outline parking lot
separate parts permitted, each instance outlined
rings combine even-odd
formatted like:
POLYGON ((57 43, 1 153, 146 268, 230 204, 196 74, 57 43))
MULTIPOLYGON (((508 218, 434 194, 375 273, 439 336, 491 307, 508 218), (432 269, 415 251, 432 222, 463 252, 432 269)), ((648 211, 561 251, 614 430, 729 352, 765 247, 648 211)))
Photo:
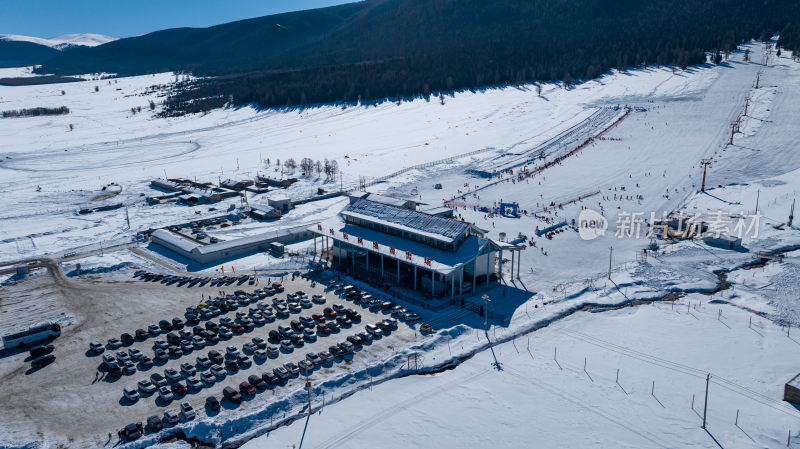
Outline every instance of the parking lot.
MULTIPOLYGON (((264 289, 266 278, 259 279, 258 285, 238 281, 228 285, 182 285, 134 279, 122 282, 105 282, 100 278, 67 279, 59 274, 47 273, 10 288, 49 290, 53 302, 75 316, 75 324, 64 327, 61 337, 54 341, 56 361, 43 369, 29 370, 24 361, 28 353, 20 353, 0 359, 0 369, 8 405, 0 414, 11 432, 43 431, 45 422, 49 438, 58 440, 87 439, 94 444, 105 443, 109 431, 116 442, 116 431, 129 423, 143 422, 153 415, 163 417, 167 410, 180 411, 179 404, 188 400, 201 419, 234 409, 262 406, 264 398, 272 398, 304 386, 304 377, 299 373, 268 385, 260 385, 254 395, 244 394, 242 405, 223 399, 223 388, 230 387, 236 389, 253 374, 261 378, 290 362, 298 364, 310 353, 329 352, 329 348, 365 331, 366 326, 390 318, 390 311, 376 306, 371 309, 341 297, 323 283, 289 276, 282 282, 285 291, 261 297, 252 293, 257 288, 264 289), (174 355, 149 367, 133 361, 134 373, 115 376, 103 361, 104 354, 114 355, 135 348, 144 356, 154 360, 156 340, 166 339, 165 332, 159 330, 157 335, 139 335, 134 342, 115 349, 106 347, 102 354, 89 349, 91 341, 98 341, 105 345, 110 337, 119 339, 123 332, 135 337, 137 329, 148 330, 148 324, 180 317, 186 327, 169 331, 180 337, 181 330, 200 336, 195 327, 205 329, 208 322, 219 323, 229 318, 231 328, 269 309, 274 317, 260 324, 254 320, 252 330, 245 329, 206 345, 174 355), (157 392, 148 394, 136 387, 139 380, 151 378, 154 372, 163 375, 172 368, 180 376, 167 384, 186 384, 189 377, 200 377, 209 367, 198 365, 197 358, 216 350, 229 362, 236 358, 225 355, 229 345, 250 360, 236 369, 223 363, 224 377, 214 376, 213 382, 199 382, 197 389, 189 389, 171 400, 164 400, 157 392), (301 337, 289 346, 269 337, 270 331, 278 331, 280 325, 288 328, 301 316, 322 315, 337 303, 343 308, 357 311, 362 317, 330 333, 314 332, 316 337, 301 337), (200 318, 196 326, 186 322, 187 308, 201 306, 209 310, 208 297, 215 298, 222 290, 230 300, 238 289, 251 296, 236 308, 200 318), (286 317, 276 313, 279 305, 293 292, 304 292, 309 301, 286 317), (279 349, 264 357, 242 347, 255 338, 263 340, 262 347, 279 349), (204 406, 209 395, 221 400, 222 411, 214 411, 204 406), (133 387, 139 397, 132 400, 123 395, 124 387, 133 387), (198 371, 190 376, 180 369, 185 362, 198 371), (81 410, 80 423, 62 419, 81 410), (324 295, 325 303, 312 302, 313 295, 324 295)), ((414 340, 416 323, 406 323, 400 319, 396 328, 371 342, 353 346, 352 353, 328 357, 314 365, 310 375, 316 380, 350 369, 349 365, 383 357, 407 346, 414 340)), ((318 329, 318 320, 303 327, 318 329)), ((324 323, 336 322, 335 318, 325 317, 324 323)), ((296 321, 295 329, 303 331, 296 321)), ((5 312, 0 302, 0 313, 5 312)))

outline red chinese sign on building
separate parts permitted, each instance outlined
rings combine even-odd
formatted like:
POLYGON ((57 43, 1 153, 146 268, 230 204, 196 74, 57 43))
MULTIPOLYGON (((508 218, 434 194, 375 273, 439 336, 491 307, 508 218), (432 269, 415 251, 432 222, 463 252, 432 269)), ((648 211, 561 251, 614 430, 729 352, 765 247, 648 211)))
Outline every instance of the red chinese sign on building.
POLYGON ((363 239, 362 237, 358 237, 357 239, 357 243, 361 245, 363 245, 363 239))
POLYGON ((330 227, 329 232, 331 235, 335 235, 335 232, 333 228, 331 228, 330 227))
POLYGON ((390 247, 389 252, 390 250, 390 254, 395 255, 395 249, 394 247, 390 247))
POLYGON ((410 261, 411 259, 412 261, 412 254, 408 251, 405 252, 406 258, 406 259, 410 261))
POLYGON ((379 245, 378 242, 373 242, 373 247, 376 251, 377 250, 379 249, 379 245))
POLYGON ((322 228, 321 224, 319 224, 317 225, 318 231, 322 231, 322 228))
POLYGON ((343 239, 345 240, 349 240, 349 238, 347 237, 349 237, 347 233, 342 233, 343 235, 343 239))
POLYGON ((429 266, 431 265, 431 259, 429 257, 425 257, 424 259, 424 263, 429 266))

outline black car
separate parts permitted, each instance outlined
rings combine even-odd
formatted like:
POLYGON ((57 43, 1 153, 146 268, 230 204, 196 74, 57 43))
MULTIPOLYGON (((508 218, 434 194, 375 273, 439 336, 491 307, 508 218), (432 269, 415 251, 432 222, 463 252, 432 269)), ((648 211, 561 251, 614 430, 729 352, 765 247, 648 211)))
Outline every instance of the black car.
POLYGON ((167 354, 163 349, 159 348, 155 348, 154 351, 154 358, 158 360, 164 360, 168 359, 169 356, 167 354))
POLYGON ((173 357, 180 357, 184 354, 181 348, 177 346, 169 346, 168 351, 169 355, 173 357))
POLYGON ((148 357, 143 355, 140 359, 139 363, 142 368, 149 368, 153 367, 153 360, 148 357))
POLYGON ((224 397, 233 402, 238 404, 242 402, 242 397, 240 393, 235 389, 229 386, 224 388, 223 393, 224 397))
POLYGON ((280 341, 284 338, 283 337, 279 331, 273 329, 269 331, 268 336, 270 340, 276 341, 280 341))
POLYGON ((218 364, 222 364, 224 360, 224 358, 218 351, 214 350, 208 352, 208 357, 213 363, 218 364))
POLYGON ((200 320, 198 316, 195 314, 187 314, 185 315, 186 319, 186 322, 194 325, 199 324, 200 320))
POLYGON ((33 359, 31 362, 32 367, 36 368, 40 368, 45 366, 51 363, 55 360, 55 356, 51 354, 46 354, 48 355, 43 355, 33 359))
POLYGON ((207 407, 211 410, 219 411, 221 408, 221 406, 219 401, 216 397, 212 396, 208 396, 205 402, 206 407, 207 407))
POLYGON ((30 350, 30 355, 34 357, 38 357, 44 355, 49 354, 54 351, 54 347, 51 343, 47 345, 39 346, 35 347, 30 350))
POLYGON ((219 325, 215 322, 211 321, 209 321, 205 323, 205 328, 215 333, 217 333, 219 329, 219 325))
POLYGON ((150 334, 146 330, 142 329, 137 329, 134 334, 136 339, 143 341, 149 338, 150 334))
POLYGON ((120 440, 127 441, 134 441, 141 437, 143 434, 144 429, 142 423, 132 423, 127 425, 122 429, 118 431, 118 435, 120 440))
POLYGON ((217 334, 213 333, 207 331, 203 337, 206 341, 206 345, 215 344, 219 342, 219 337, 217 334))
POLYGON ((163 427, 163 422, 161 418, 161 417, 155 415, 151 416, 147 419, 147 427, 148 427, 154 432, 161 430, 163 427))
POLYGON ((176 334, 172 332, 170 332, 166 334, 166 338, 167 342, 171 345, 175 345, 179 344, 180 340, 180 337, 176 334))
POLYGON ((355 346, 362 346, 363 342, 362 342, 361 338, 356 335, 351 335, 346 338, 347 341, 351 343, 355 346))
POLYGON ((333 345, 335 346, 330 346, 328 349, 330 353, 334 356, 339 356, 345 353, 344 352, 339 346, 333 345))
POLYGON ((202 335, 205 333, 205 329, 199 326, 195 327, 192 330, 193 335, 202 335))
POLYGON ((268 384, 269 385, 277 385, 280 381, 280 380, 274 373, 270 372, 267 372, 262 374, 262 380, 268 384))
POLYGON ((182 329, 184 326, 184 322, 180 318, 176 317, 172 319, 172 327, 175 329, 182 329))
POLYGON ((121 341, 123 345, 130 345, 134 343, 134 338, 128 333, 122 333, 120 337, 120 341, 121 341))
POLYGON ((237 372, 239 370, 239 366, 236 360, 226 360, 225 363, 225 368, 233 372, 237 372))
POLYGON ((267 387, 267 383, 259 376, 254 374, 249 376, 248 377, 248 382, 253 386, 260 390, 262 390, 266 388, 267 387))

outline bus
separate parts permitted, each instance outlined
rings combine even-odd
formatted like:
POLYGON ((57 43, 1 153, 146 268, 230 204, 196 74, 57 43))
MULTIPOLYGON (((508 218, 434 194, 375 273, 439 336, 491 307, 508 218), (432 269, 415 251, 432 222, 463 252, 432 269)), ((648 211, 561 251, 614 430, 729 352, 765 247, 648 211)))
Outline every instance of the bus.
POLYGON ((18 330, 3 336, 2 335, 3 348, 19 347, 27 344, 60 336, 61 332, 61 326, 57 323, 52 321, 48 321, 30 327, 23 330, 18 330))

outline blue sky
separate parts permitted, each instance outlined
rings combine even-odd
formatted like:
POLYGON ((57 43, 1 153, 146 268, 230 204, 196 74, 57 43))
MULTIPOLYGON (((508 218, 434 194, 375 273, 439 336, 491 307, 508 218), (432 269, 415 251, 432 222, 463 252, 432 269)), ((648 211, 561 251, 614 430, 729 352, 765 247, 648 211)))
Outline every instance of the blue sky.
POLYGON ((0 34, 18 34, 42 37, 52 37, 63 34, 89 32, 121 37, 135 36, 166 28, 181 27, 204 27, 236 20, 284 12, 316 8, 351 2, 356 0, 0 0, 0 34))

